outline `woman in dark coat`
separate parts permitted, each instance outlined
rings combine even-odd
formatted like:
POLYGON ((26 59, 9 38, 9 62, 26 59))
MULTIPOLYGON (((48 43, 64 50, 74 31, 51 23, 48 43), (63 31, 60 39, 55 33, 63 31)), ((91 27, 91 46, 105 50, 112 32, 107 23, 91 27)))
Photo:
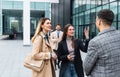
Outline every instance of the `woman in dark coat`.
POLYGON ((85 46, 84 46, 82 41, 74 38, 74 28, 71 24, 67 24, 64 29, 63 33, 63 37, 61 42, 60 42, 58 46, 58 51, 57 49, 58 53, 58 58, 61 62, 62 60, 61 65, 59 77, 84 77, 84 73, 83 69, 81 56, 80 51, 80 50, 84 52, 87 52, 88 41, 89 37, 89 29, 86 29, 84 30, 86 39, 85 46))

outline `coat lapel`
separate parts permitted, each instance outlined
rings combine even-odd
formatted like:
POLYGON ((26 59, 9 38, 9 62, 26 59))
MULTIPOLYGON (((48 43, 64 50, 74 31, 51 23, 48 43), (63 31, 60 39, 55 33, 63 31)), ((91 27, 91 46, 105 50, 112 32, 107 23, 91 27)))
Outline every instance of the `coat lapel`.
MULTIPOLYGON (((45 41, 45 44, 50 47, 51 47, 49 42, 47 41, 43 32, 40 33, 40 34, 45 41)), ((49 38, 50 38, 50 37, 49 36, 49 38)), ((50 41, 50 40, 49 39, 49 41, 50 41)))
POLYGON ((50 48, 50 44, 45 38, 45 42, 47 46, 48 45, 50 48))
POLYGON ((65 51, 69 54, 67 45, 66 41, 63 41, 63 46, 65 51))
POLYGON ((74 52, 76 53, 77 41, 75 39, 74 42, 75 40, 74 45, 74 52))

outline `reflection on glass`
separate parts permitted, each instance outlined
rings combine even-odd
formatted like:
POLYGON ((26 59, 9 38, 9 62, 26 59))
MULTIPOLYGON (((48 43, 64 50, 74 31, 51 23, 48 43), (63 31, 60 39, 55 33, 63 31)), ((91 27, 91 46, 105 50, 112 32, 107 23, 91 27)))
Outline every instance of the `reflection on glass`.
MULTIPOLYGON (((90 36, 91 38, 95 36, 98 32, 98 30, 97 30, 95 25, 96 17, 97 13, 102 9, 110 9, 114 12, 115 16, 113 25, 114 27, 119 29, 120 31, 120 24, 119 26, 120 22, 120 0, 76 0, 74 1, 79 2, 79 8, 78 13, 74 13, 73 17, 74 16, 75 16, 74 21, 73 19, 75 25, 80 27, 79 28, 78 30, 78 27, 76 27, 76 31, 80 33, 78 34, 77 32, 76 36, 82 38, 80 39, 84 39, 83 34, 81 33, 84 27, 85 26, 89 25, 91 30, 93 30, 89 33, 91 33, 90 36), (117 26, 117 22, 119 22, 118 24, 117 26)), ((74 6, 76 6, 75 4, 74 6)))
POLYGON ((117 2, 114 2, 110 4, 110 8, 114 13, 115 14, 114 21, 116 21, 117 11, 117 2))
POLYGON ((79 37, 78 38, 82 39, 83 35, 82 33, 83 31, 83 26, 79 26, 79 36, 78 34, 79 37))
POLYGON ((109 2, 109 0, 106 0, 102 1, 102 4, 105 4, 109 2))
POLYGON ((90 11, 86 11, 85 14, 85 24, 89 24, 90 22, 90 11))
POLYGON ((2 8, 5 9, 12 9, 14 7, 12 6, 13 2, 11 1, 3 1, 2 4, 2 8))
POLYGON ((109 0, 110 2, 114 1, 118 1, 116 0, 109 0))
POLYGON ((73 25, 75 25, 75 20, 76 20, 74 15, 73 18, 73 25))
POLYGON ((103 9, 109 9, 109 4, 105 4, 107 5, 103 5, 103 9))
POLYGON ((96 8, 96 16, 97 14, 102 8, 101 6, 100 6, 96 8))
POLYGON ((84 23, 85 20, 84 13, 80 13, 79 16, 79 25, 85 24, 84 23))
POLYGON ((95 9, 92 9, 90 15, 90 21, 91 23, 95 23, 96 17, 96 13, 95 9))
POLYGON ((91 8, 94 8, 96 5, 96 1, 94 0, 89 1, 91 2, 91 8))
POLYGON ((96 0, 96 5, 98 6, 102 4, 102 1, 100 0, 96 0))
POLYGON ((13 7, 16 9, 22 9, 23 7, 23 2, 21 1, 14 1, 13 5, 14 3, 13 7))
POLYGON ((120 2, 119 0, 118 10, 119 8, 118 13, 118 21, 120 21, 120 2))

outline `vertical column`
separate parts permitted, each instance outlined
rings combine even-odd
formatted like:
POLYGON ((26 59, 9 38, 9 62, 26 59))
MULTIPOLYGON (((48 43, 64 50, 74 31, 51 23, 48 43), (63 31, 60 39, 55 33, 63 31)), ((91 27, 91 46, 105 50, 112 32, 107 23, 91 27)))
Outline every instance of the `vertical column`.
POLYGON ((30 45, 30 0, 24 0, 23 9, 23 45, 30 45))
POLYGON ((0 35, 2 35, 2 29, 3 31, 2 24, 2 0, 0 0, 0 35))

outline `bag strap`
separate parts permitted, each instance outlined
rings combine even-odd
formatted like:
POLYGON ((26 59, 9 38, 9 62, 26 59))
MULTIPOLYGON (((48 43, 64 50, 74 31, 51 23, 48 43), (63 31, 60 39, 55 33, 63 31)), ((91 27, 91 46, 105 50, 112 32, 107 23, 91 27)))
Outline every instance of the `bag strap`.
MULTIPOLYGON (((42 42, 41 48, 43 45, 43 38, 40 34, 39 36, 40 40, 42 37, 42 41, 41 44, 42 42)), ((41 50, 42 52, 42 47, 41 50)), ((39 50, 39 52, 40 52, 40 51, 39 50)))

